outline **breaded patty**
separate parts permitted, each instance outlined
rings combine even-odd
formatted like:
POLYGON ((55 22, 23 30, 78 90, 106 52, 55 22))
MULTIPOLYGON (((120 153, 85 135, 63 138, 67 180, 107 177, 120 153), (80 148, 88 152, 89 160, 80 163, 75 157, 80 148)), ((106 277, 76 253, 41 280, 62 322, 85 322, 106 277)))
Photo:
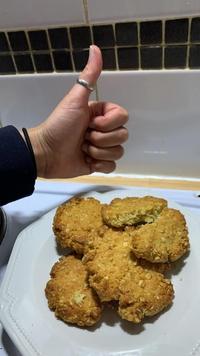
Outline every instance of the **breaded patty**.
POLYGON ((118 312, 122 319, 130 321, 134 323, 139 323, 146 316, 152 316, 160 312, 171 304, 174 296, 173 286, 169 280, 165 279, 163 275, 157 272, 146 269, 139 266, 132 266, 129 270, 124 276, 119 285, 120 294, 118 312))
POLYGON ((82 326, 90 326, 96 323, 100 319, 101 315, 102 307, 96 294, 88 284, 88 274, 81 260, 80 260, 74 256, 69 256, 65 257, 62 257, 53 267, 51 271, 51 277, 46 286, 45 292, 48 302, 49 308, 55 312, 56 317, 64 321, 82 326))
POLYGON ((101 203, 97 199, 91 198, 73 198, 57 208, 53 223, 53 230, 56 237, 57 242, 60 246, 64 248, 69 247, 76 251, 77 253, 82 254, 83 252, 85 242, 87 239, 88 233, 95 230, 100 227, 103 223, 101 213, 101 203))
POLYGON ((89 274, 89 283, 96 291, 101 301, 105 301, 118 300, 119 296, 119 282, 128 269, 128 265, 130 258, 131 244, 131 240, 128 234, 123 231, 116 231, 104 226, 100 231, 94 233, 86 246, 83 259, 83 263, 85 264, 89 274))
POLYGON ((189 244, 188 231, 185 219, 181 212, 175 209, 165 208, 161 213, 157 219, 151 224, 143 225, 140 229, 131 231, 132 230, 127 230, 132 238, 132 249, 134 253, 137 257, 142 258, 154 263, 157 262, 171 262, 175 261, 186 253, 189 249, 189 244))
POLYGON ((167 207, 167 201, 163 199, 149 196, 146 196, 141 198, 133 197, 127 197, 122 199, 118 198, 113 199, 110 204, 106 205, 102 208, 102 216, 105 223, 110 226, 115 227, 123 227, 127 225, 132 225, 140 223, 149 223, 153 222, 165 207, 167 207))
MULTIPOLYGON (((142 258, 136 256, 133 251, 132 248, 132 242, 131 243, 131 247, 130 247, 132 255, 132 258, 136 259, 139 266, 140 265, 142 267, 165 274, 171 270, 173 266, 173 264, 169 262, 163 263, 152 263, 142 258)), ((125 230, 130 236, 132 241, 132 234, 136 231, 140 229, 143 225, 138 225, 136 226, 126 226, 125 230)))
POLYGON ((99 232, 95 232, 91 237, 85 249, 85 253, 83 259, 83 263, 85 264, 89 274, 89 282, 91 287, 95 289, 99 297, 102 302, 114 300, 118 300, 120 295, 119 286, 120 282, 124 277, 132 266, 141 266, 141 268, 149 268, 152 272, 156 270, 164 272, 170 268, 166 265, 160 264, 154 266, 146 261, 139 260, 131 253, 131 239, 127 232, 113 229, 104 226, 99 232))

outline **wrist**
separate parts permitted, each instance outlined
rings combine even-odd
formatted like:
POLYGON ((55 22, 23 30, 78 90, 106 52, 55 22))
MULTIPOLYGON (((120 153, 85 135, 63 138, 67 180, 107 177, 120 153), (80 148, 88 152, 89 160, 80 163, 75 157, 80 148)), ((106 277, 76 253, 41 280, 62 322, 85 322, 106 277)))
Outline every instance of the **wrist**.
MULTIPOLYGON (((34 156, 33 159, 35 161, 34 163, 36 166, 36 173, 38 177, 44 177, 45 167, 45 162, 43 150, 40 137, 40 132, 39 127, 35 127, 37 128, 31 128, 26 130, 29 138, 32 149, 32 152, 34 156)), ((27 140, 23 132, 21 134, 31 154, 31 150, 28 146, 27 140)))

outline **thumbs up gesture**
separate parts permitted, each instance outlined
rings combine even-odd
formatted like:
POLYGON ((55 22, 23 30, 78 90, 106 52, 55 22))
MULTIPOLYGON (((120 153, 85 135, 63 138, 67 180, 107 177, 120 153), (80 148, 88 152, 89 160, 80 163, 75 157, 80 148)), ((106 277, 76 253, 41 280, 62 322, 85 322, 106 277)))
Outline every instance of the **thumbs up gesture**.
POLYGON ((127 111, 121 107, 115 104, 107 102, 89 102, 89 96, 101 73, 102 67, 102 58, 100 49, 93 44, 90 48, 88 63, 79 77, 80 81, 76 83, 70 91, 62 100, 47 119, 38 126, 28 129, 29 136, 31 141, 36 161, 37 173, 38 177, 51 178, 69 178, 89 174, 95 172, 110 173, 115 169, 116 165, 115 161, 121 158, 123 154, 123 149, 122 144, 128 139, 128 131, 124 126, 128 119, 127 111))

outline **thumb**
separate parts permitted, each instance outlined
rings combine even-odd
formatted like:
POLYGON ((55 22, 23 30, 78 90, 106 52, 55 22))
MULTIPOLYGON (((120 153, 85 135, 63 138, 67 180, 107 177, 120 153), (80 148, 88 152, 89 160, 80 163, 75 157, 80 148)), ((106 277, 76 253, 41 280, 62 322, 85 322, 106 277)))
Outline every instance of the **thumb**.
MULTIPOLYGON (((79 79, 82 79, 87 81, 90 87, 94 87, 101 73, 102 69, 102 57, 100 49, 96 46, 95 45, 91 45, 89 51, 89 56, 88 61, 84 69, 80 74, 79 79)), ((73 87, 68 94, 66 98, 71 102, 78 102, 80 106, 81 105, 88 103, 89 97, 91 92, 88 89, 77 83, 73 86, 73 87)))

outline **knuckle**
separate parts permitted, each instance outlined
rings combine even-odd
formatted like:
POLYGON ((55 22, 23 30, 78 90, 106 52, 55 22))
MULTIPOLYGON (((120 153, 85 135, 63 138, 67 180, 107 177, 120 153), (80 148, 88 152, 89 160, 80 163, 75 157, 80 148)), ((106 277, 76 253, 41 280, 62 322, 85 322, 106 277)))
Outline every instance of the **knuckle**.
POLYGON ((104 120, 99 121, 98 124, 98 130, 104 132, 108 131, 109 127, 109 123, 104 117, 104 120))
POLYGON ((118 135, 118 139, 120 144, 125 142, 126 140, 127 142, 128 136, 128 130, 125 128, 123 128, 119 130, 118 135))
POLYGON ((87 139, 90 143, 94 143, 95 137, 94 136, 94 132, 92 131, 87 134, 87 139))
POLYGON ((87 154, 90 156, 92 156, 92 147, 93 146, 89 145, 87 147, 87 154))
POLYGON ((117 160, 121 158, 123 156, 124 152, 124 150, 122 146, 118 146, 118 148, 117 146, 114 153, 113 151, 113 159, 117 160))
POLYGON ((98 148, 94 147, 96 146, 90 145, 88 147, 88 155, 93 158, 96 159, 98 159, 99 153, 99 152, 98 148))
POLYGON ((120 146, 117 148, 116 155, 115 159, 119 159, 123 156, 124 152, 124 148, 121 146, 120 146))
POLYGON ((113 161, 106 161, 102 162, 101 168, 101 172, 106 173, 110 173, 114 171, 116 167, 116 163, 113 161))
POLYGON ((129 116, 128 112, 124 109, 124 110, 123 114, 125 123, 128 121, 129 117, 129 116))
POLYGON ((102 140, 102 136, 101 133, 97 132, 98 131, 95 131, 91 132, 91 141, 94 145, 99 146, 97 145, 101 144, 102 140))
POLYGON ((115 170, 116 166, 116 163, 113 161, 109 162, 109 165, 107 167, 107 172, 105 173, 110 173, 115 170))

